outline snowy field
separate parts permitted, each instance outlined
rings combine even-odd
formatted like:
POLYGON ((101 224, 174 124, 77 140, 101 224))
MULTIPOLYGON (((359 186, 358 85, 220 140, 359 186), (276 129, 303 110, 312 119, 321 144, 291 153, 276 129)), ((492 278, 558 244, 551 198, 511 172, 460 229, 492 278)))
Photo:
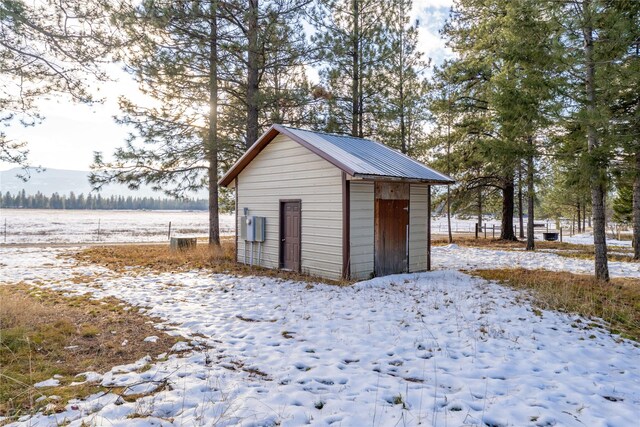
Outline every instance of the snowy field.
MULTIPOLYGON (((432 248, 432 259, 434 268, 471 270, 486 269, 519 268, 534 270, 539 269, 554 271, 565 271, 578 274, 595 274, 594 260, 590 259, 582 259, 565 257, 552 253, 540 250, 533 252, 527 252, 523 250, 500 250, 469 247, 461 247, 455 244, 444 246, 436 246, 432 248)), ((610 277, 640 277, 640 263, 608 261, 610 277)))
MULTIPOLYGON (((46 243, 112 243, 135 242, 162 242, 168 240, 169 224, 171 222, 172 235, 208 236, 208 211, 138 211, 102 210, 40 210, 18 209, 1 209, 0 214, 0 243, 15 244, 46 243), (4 234, 6 219, 6 241, 4 234)), ((234 234, 234 215, 227 214, 220 217, 221 234, 234 234)))
MULTIPOLYGON (((451 270, 392 276, 343 287, 293 282, 267 278, 214 275, 198 271, 161 275, 136 268, 120 274, 100 267, 76 265, 71 259, 57 256, 72 249, 10 248, 0 248, 3 283, 24 282, 77 294, 89 293, 96 298, 114 296, 148 314, 159 317, 158 334, 167 333, 185 338, 165 359, 153 354, 131 365, 119 366, 93 379, 105 385, 128 386, 126 394, 147 394, 129 403, 112 394, 94 395, 85 400, 71 402, 63 413, 22 419, 19 425, 124 426, 148 425, 291 426, 573 426, 608 427, 637 425, 640 391, 640 348, 597 329, 582 329, 589 321, 574 316, 546 311, 536 313, 515 291, 451 270), (90 280, 72 283, 77 275, 94 277, 90 280)), ((445 256, 464 261, 470 254, 436 252, 435 265, 445 256)), ((447 265, 453 269, 467 265, 447 265)))

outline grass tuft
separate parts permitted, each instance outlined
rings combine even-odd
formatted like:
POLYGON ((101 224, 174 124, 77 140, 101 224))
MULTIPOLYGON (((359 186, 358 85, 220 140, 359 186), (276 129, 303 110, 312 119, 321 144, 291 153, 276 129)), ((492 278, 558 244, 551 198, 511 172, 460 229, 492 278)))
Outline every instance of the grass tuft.
POLYGON ((146 336, 157 335, 157 330, 148 322, 149 318, 131 310, 125 311, 117 299, 92 300, 87 296, 67 297, 55 291, 21 285, 1 285, 0 290, 0 415, 12 418, 42 410, 47 406, 63 409, 69 399, 82 398, 99 391, 105 391, 97 384, 85 384, 70 386, 71 382, 83 381, 75 375, 89 371, 103 372, 116 365, 134 362, 148 354, 157 354, 168 351, 177 339, 163 334, 156 343, 143 342, 146 336), (51 378, 59 374, 60 386, 47 388, 34 388, 34 384, 51 378), (59 396, 54 405, 47 399, 38 398, 53 395, 59 396), (124 339, 137 345, 122 346, 124 339))
MULTIPOLYGON (((541 270, 511 269, 476 270, 470 273, 488 280, 497 281, 512 288, 530 291, 536 305, 540 308, 578 314, 589 319, 599 318, 606 322, 611 333, 619 334, 623 337, 640 342, 640 280, 634 279, 612 279, 610 283, 599 282, 590 276, 574 274, 566 272, 553 272, 541 270)), ((590 325, 583 325, 586 329, 594 326, 590 325)))

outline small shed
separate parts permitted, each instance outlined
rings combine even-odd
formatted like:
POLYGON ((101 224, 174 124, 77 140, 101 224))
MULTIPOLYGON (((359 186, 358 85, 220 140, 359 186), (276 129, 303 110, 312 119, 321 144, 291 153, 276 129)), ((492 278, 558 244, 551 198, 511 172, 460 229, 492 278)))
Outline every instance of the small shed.
POLYGON ((352 278, 360 279, 391 274, 430 270, 431 186, 452 184, 452 179, 382 144, 371 140, 292 128, 276 124, 261 136, 219 181, 220 185, 235 189, 236 205, 236 256, 238 262, 271 268, 292 270, 330 279, 352 278))

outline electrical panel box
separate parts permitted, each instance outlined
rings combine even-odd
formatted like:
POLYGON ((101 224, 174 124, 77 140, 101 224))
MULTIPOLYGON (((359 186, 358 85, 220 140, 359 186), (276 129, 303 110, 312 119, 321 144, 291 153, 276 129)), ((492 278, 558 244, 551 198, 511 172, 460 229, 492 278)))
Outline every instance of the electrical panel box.
POLYGON ((253 242, 264 242, 266 232, 265 228, 266 224, 266 217, 250 216, 245 217, 241 217, 240 232, 240 237, 246 241, 253 242))

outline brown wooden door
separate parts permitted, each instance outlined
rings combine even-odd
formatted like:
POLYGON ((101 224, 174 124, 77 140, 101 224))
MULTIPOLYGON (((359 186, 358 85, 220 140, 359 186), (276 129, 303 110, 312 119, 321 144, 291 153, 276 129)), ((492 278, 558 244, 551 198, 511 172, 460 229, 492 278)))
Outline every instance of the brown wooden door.
POLYGON ((288 201, 286 202, 281 202, 281 262, 282 268, 300 272, 301 242, 301 201, 288 201))
POLYGON ((408 271, 408 253, 407 242, 409 218, 409 214, 408 210, 409 204, 409 200, 394 200, 376 199, 375 204, 375 253, 374 258, 375 272, 376 276, 382 276, 390 274, 404 273, 408 271))

